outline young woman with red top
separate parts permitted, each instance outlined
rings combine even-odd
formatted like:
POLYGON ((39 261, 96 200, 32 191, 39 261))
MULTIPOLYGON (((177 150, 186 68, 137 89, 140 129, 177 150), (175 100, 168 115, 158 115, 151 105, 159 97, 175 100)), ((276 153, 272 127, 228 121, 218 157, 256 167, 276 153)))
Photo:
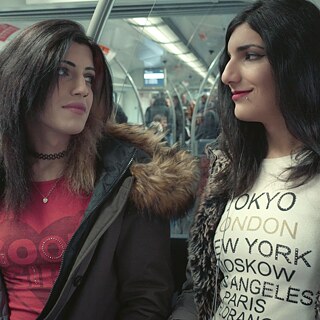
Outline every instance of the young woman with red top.
POLYGON ((197 165, 188 153, 167 148, 158 142, 160 138, 138 127, 113 124, 111 120, 112 108, 112 80, 102 50, 86 36, 81 26, 70 20, 49 20, 37 23, 22 31, 0 54, 0 179, 1 183, 0 242, 0 318, 13 320, 52 319, 131 319, 165 319, 169 311, 173 286, 170 259, 169 217, 184 211, 192 201, 197 179, 197 165))

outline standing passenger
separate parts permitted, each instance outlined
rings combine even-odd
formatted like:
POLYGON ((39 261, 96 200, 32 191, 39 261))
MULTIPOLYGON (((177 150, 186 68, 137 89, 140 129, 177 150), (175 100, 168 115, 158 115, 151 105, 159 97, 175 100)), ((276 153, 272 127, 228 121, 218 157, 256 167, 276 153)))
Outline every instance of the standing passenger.
MULTIPOLYGON (((176 137, 176 141, 173 142, 177 142, 181 141, 181 137, 184 132, 184 119, 183 110, 179 100, 179 98, 177 95, 173 96, 173 107, 170 111, 175 113, 175 121, 176 137)), ((173 121, 173 117, 171 114, 171 121, 173 121)))
POLYGON ((105 124, 112 114, 112 80, 102 52, 97 44, 92 42, 77 23, 66 20, 48 20, 36 24, 21 32, 0 54, 0 111, 1 163, 0 172, 1 186, 0 239, 1 301, 0 318, 13 320, 52 319, 67 320, 164 319, 168 316, 173 284, 170 267, 169 216, 183 212, 192 199, 195 181, 196 165, 188 154, 160 146, 155 135, 137 127, 105 124))
POLYGON ((320 319, 319 295, 320 291, 320 196, 320 44, 319 39, 320 21, 320 10, 307 0, 259 0, 232 20, 227 31, 224 51, 220 61, 219 113, 221 118, 222 132, 218 151, 208 149, 212 164, 211 173, 192 227, 189 246, 189 276, 171 319, 196 319, 207 320, 238 319, 307 320, 320 319))
POLYGON ((167 106, 166 107, 166 102, 164 98, 160 97, 156 99, 155 100, 152 105, 147 108, 145 113, 145 117, 146 125, 148 128, 153 120, 154 116, 160 114, 158 115, 165 116, 168 120, 169 116, 169 110, 167 106))

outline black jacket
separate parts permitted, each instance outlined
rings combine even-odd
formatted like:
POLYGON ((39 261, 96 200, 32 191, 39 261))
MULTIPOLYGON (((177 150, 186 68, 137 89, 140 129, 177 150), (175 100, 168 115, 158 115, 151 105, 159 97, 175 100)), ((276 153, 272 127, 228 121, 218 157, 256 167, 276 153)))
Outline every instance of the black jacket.
MULTIPOLYGON (((170 260, 170 249, 169 218, 185 210, 192 201, 198 175, 197 163, 185 152, 170 149, 159 145, 159 138, 151 133, 147 133, 142 129, 125 125, 108 127, 108 134, 99 147, 101 172, 82 223, 70 241, 64 255, 60 272, 44 310, 37 319, 54 320, 102 319, 115 320, 166 319, 169 312, 173 287, 170 260), (181 185, 176 186, 178 177, 181 185)), ((7 309, 4 286, 1 284, 0 301, 0 319, 7 319, 7 309)))

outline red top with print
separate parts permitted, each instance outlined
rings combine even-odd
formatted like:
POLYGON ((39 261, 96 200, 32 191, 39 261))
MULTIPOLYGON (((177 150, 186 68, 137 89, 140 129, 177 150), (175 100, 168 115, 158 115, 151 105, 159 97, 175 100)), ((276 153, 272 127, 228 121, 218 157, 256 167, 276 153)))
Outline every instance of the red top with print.
POLYGON ((0 211, 0 267, 5 283, 9 300, 10 320, 34 320, 42 311, 58 274, 63 254, 69 241, 81 222, 84 212, 88 205, 91 196, 79 196, 69 192, 63 180, 59 181, 48 197, 48 203, 43 203, 42 198, 48 194, 57 181, 57 180, 42 182, 37 182, 33 185, 30 202, 18 218, 14 219, 12 214, 5 216, 4 212, 0 211))

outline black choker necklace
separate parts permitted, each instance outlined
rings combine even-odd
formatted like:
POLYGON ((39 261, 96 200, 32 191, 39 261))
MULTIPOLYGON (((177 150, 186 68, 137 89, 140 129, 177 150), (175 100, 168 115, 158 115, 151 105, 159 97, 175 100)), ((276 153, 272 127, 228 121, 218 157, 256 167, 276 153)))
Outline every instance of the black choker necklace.
POLYGON ((47 160, 54 160, 62 158, 67 154, 67 150, 65 150, 63 151, 58 153, 48 154, 39 153, 32 151, 31 154, 34 157, 38 159, 47 160))

